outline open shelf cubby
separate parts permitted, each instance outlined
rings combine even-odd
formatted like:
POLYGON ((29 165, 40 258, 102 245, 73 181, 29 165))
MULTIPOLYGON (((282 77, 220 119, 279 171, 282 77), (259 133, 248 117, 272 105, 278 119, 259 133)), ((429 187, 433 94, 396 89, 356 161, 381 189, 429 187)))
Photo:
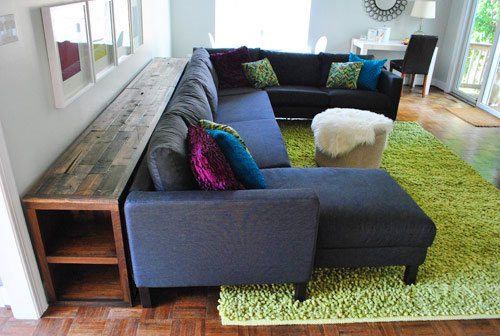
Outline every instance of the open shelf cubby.
POLYGON ((100 211, 58 210, 37 210, 37 215, 48 263, 89 264, 117 264, 117 257, 111 219, 109 211, 100 211))
POLYGON ((72 264, 52 264, 51 267, 57 299, 59 301, 96 301, 123 300, 123 296, 118 267, 111 265, 94 265, 72 264))

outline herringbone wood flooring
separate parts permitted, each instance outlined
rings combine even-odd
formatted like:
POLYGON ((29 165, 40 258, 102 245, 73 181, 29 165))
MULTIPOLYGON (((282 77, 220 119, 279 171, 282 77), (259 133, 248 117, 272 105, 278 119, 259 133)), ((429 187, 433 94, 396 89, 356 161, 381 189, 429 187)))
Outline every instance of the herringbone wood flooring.
MULTIPOLYGON (((158 290, 152 293, 155 300, 155 308, 145 310, 138 304, 131 308, 113 308, 109 307, 93 308, 50 307, 42 319, 35 321, 15 320, 8 309, 0 309, 0 335, 167 335, 176 336, 185 335, 266 336, 305 335, 309 336, 318 335, 328 336, 339 335, 368 335, 372 336, 385 335, 500 335, 500 323, 499 319, 418 322, 371 323, 289 326, 255 327, 225 327, 221 325, 216 307, 219 293, 218 288, 182 288, 158 290)), ((456 99, 435 89, 426 98, 422 99, 417 88, 412 94, 406 91, 401 101, 398 119, 406 121, 412 120, 417 121, 426 129, 435 135, 494 184, 500 188, 500 128, 477 128, 470 125, 446 111, 446 106, 467 106, 456 99)))

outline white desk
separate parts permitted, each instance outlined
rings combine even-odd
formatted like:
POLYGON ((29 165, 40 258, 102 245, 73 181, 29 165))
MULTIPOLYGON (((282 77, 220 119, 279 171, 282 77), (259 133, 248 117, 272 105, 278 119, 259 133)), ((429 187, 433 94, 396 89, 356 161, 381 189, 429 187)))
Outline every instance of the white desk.
POLYGON ((357 48, 359 48, 359 55, 367 55, 369 50, 397 51, 405 52, 407 48, 407 45, 403 45, 400 40, 391 40, 385 43, 381 42, 371 41, 358 39, 354 38, 356 39, 352 39, 351 52, 356 54, 357 48))
MULTIPOLYGON (((356 54, 358 50, 360 55, 367 55, 369 50, 392 51, 405 52, 407 48, 407 45, 403 45, 400 40, 391 40, 388 42, 380 42, 364 40, 353 38, 351 45, 351 52, 356 54)), ((437 58, 438 48, 436 47, 432 58, 430 66, 428 76, 428 80, 425 89, 426 96, 429 92, 433 74, 436 60, 437 58)))

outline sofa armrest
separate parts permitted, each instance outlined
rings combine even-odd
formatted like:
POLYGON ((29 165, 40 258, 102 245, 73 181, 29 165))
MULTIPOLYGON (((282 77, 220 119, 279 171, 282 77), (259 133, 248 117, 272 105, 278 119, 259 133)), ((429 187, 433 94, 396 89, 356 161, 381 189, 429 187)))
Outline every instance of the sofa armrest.
POLYGON ((135 281, 137 286, 145 287, 209 286, 246 284, 308 282, 313 267, 319 216, 319 200, 314 191, 309 189, 264 189, 266 190, 214 191, 130 192, 125 204, 125 215, 135 281))
POLYGON ((389 96, 391 100, 391 107, 388 117, 394 120, 396 119, 400 98, 403 81, 402 78, 384 69, 381 73, 379 78, 378 85, 378 91, 379 91, 389 96))

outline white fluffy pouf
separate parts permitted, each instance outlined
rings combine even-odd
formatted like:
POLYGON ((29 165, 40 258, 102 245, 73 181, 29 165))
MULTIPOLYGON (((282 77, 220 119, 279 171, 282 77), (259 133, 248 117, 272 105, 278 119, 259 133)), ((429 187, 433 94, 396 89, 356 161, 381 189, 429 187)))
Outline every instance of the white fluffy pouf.
POLYGON ((335 108, 331 108, 315 116, 312 122, 311 127, 314 134, 316 146, 317 148, 333 157, 341 156, 350 152, 357 146, 362 145, 373 145, 377 134, 384 130, 388 134, 393 130, 393 121, 383 115, 368 111, 355 109, 335 108))

